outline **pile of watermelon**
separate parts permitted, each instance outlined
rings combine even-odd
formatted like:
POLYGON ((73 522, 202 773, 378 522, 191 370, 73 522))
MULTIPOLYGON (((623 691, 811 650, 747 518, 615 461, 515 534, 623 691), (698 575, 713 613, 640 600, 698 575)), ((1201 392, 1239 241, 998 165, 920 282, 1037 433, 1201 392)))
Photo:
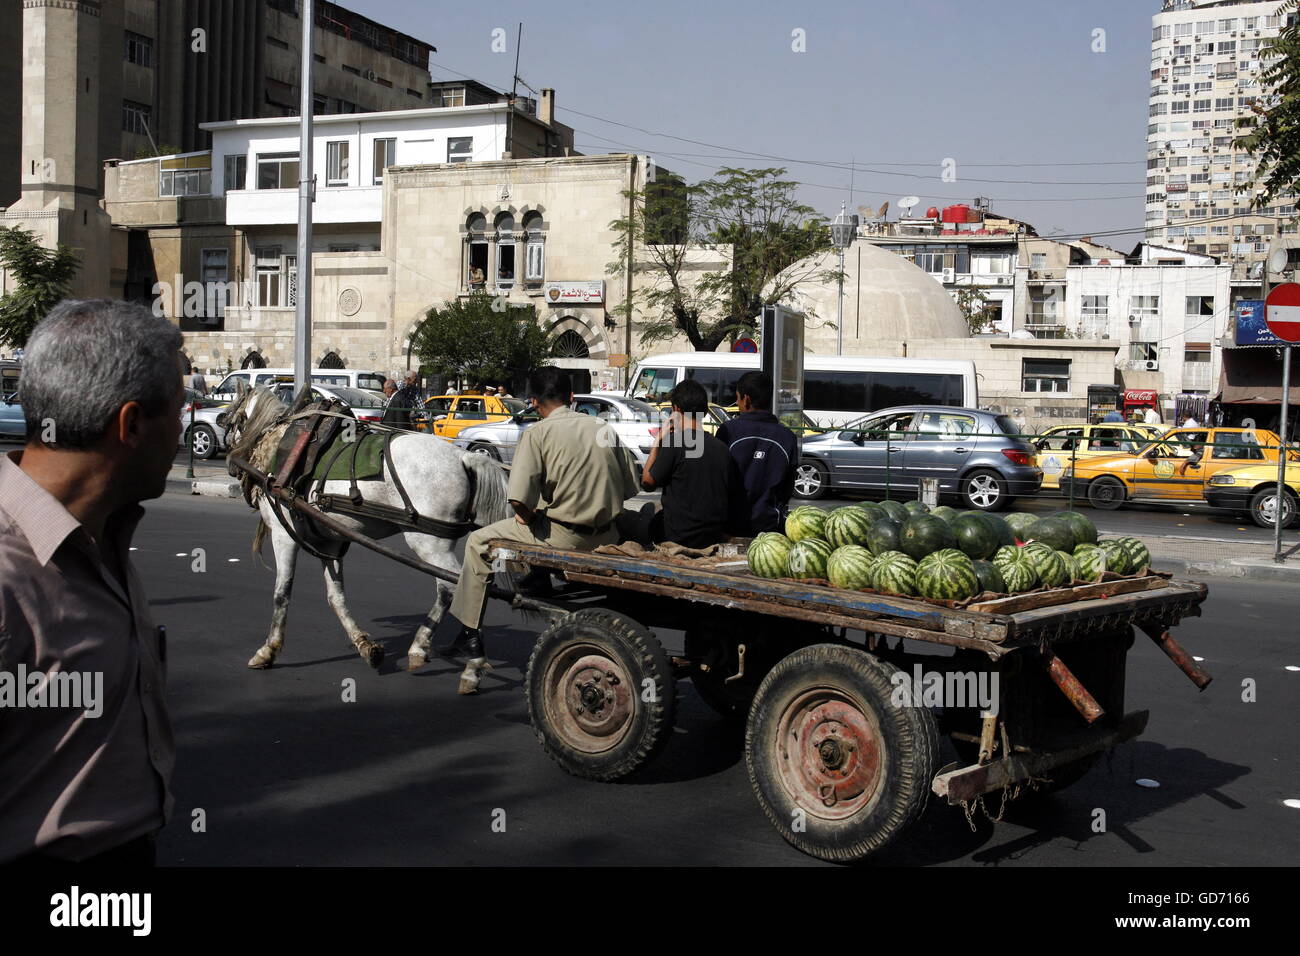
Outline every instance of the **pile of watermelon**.
POLYGON ((1003 516, 942 506, 931 509, 919 501, 861 502, 829 511, 809 505, 793 509, 785 523, 785 533, 767 532, 756 536, 747 551, 749 570, 759 577, 827 581, 834 587, 854 590, 871 589, 888 594, 958 602, 985 592, 1008 594, 1100 581, 1106 572, 1127 575, 1147 571, 1151 560, 1148 549, 1135 537, 1117 537, 1100 540, 1094 524, 1079 512, 1065 511, 1042 517, 1019 512, 1003 516))

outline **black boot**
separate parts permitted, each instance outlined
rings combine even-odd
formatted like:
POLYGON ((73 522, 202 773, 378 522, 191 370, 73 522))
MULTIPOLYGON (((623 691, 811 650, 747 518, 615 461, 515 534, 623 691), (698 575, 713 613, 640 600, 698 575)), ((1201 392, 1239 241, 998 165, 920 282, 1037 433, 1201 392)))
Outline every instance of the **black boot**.
POLYGON ((484 656, 482 633, 479 629, 462 626, 460 631, 452 643, 438 648, 437 652, 440 656, 447 657, 462 656, 468 658, 478 658, 484 656))

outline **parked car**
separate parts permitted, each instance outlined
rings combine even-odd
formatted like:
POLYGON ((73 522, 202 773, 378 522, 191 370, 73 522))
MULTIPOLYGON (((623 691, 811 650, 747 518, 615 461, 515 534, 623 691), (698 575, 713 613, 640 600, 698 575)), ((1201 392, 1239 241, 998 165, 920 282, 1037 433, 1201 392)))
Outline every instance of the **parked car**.
MULTIPOLYGON (((1277 462, 1262 462, 1257 464, 1220 471, 1211 477, 1205 485, 1205 499, 1210 506, 1240 512, 1248 512, 1255 523, 1268 529, 1275 525, 1277 502, 1277 462)), ((1300 519, 1300 462, 1288 460, 1285 470, 1282 504, 1282 527, 1289 527, 1297 524, 1300 519)))
POLYGON ((421 430, 431 430, 433 434, 449 440, 454 439, 459 432, 468 427, 496 422, 504 422, 527 410, 527 404, 519 399, 473 394, 436 396, 425 401, 424 407, 428 417, 427 421, 416 420, 416 429, 421 430))
POLYGON ((832 491, 888 492, 889 497, 916 497, 921 489, 920 478, 937 478, 940 494, 957 496, 969 508, 990 511, 1004 510, 1015 497, 1036 494, 1042 484, 1043 472, 1035 463, 1035 448, 1022 439, 1002 436, 1018 434, 1015 424, 1006 416, 978 410, 943 406, 901 406, 878 411, 835 431, 804 438, 795 481, 794 496, 806 499, 820 498, 832 491))
MULTIPOLYGON (((661 416, 654 407, 643 401, 609 393, 575 395, 570 408, 580 413, 592 415, 608 422, 632 453, 638 464, 644 465, 660 428, 661 416)), ((535 412, 527 411, 502 422, 463 428, 452 442, 458 447, 486 454, 498 461, 509 464, 524 429, 538 419, 535 412)))
POLYGON ((1185 502, 1206 502, 1206 490, 1211 479, 1220 472, 1258 462, 1271 462, 1276 469, 1279 437, 1270 431, 1235 428, 1179 428, 1171 430, 1161 439, 1148 443, 1132 454, 1120 454, 1097 458, 1063 469, 1059 480, 1062 492, 1072 492, 1076 499, 1086 499, 1095 507, 1107 510, 1119 508, 1125 501, 1137 499, 1152 501, 1185 502))
MULTIPOLYGON (((274 368, 254 368, 232 371, 216 386, 210 390, 210 397, 227 402, 235 400, 240 380, 246 386, 270 385, 285 381, 293 381, 294 369, 290 367, 274 368)), ((313 368, 310 373, 313 384, 329 387, 345 387, 382 392, 385 376, 379 372, 345 369, 313 368)))
POLYGON ((25 441, 27 433, 23 410, 19 401, 17 391, 0 396, 0 439, 25 441))
MULTIPOLYGON (((330 386, 313 383, 312 390, 312 400, 332 399, 341 401, 349 407, 358 421, 376 423, 382 421, 387 402, 386 396, 381 392, 368 389, 339 386, 330 386)), ((296 394, 293 384, 283 383, 275 386, 276 396, 286 404, 292 404, 296 394)))
POLYGON ((1121 453, 1132 453, 1155 437, 1135 425, 1112 423, 1094 424, 1070 424, 1055 426, 1046 430, 1034 443, 1037 450, 1037 464, 1043 469, 1043 489, 1059 488, 1059 478, 1063 469, 1071 463, 1121 453))

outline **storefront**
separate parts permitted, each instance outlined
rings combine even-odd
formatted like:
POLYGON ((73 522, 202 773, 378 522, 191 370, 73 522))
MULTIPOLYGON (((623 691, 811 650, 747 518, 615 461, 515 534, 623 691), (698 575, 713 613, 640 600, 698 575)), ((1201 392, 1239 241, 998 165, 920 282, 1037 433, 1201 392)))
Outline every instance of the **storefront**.
MULTIPOLYGON (((1216 423, 1227 426, 1246 426, 1252 422, 1257 427, 1277 431, 1280 421, 1281 383, 1282 369, 1281 350, 1274 348, 1236 348, 1224 349, 1219 391, 1210 401, 1210 409, 1216 423)), ((1300 434, 1300 356, 1292 355, 1292 379, 1289 391, 1289 440, 1298 440, 1300 434)))

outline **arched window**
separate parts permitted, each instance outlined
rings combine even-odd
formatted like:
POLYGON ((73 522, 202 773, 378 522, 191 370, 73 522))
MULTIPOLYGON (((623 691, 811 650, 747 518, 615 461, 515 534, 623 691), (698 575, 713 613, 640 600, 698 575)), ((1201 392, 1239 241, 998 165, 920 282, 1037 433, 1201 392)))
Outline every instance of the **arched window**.
POLYGON ((477 213, 470 216, 467 222, 467 238, 468 248, 466 282, 467 287, 472 290, 481 290, 485 289, 489 263, 487 223, 484 215, 477 213))
POLYGON ((539 213, 533 212, 524 217, 524 228, 526 245, 525 266, 525 284, 530 287, 539 287, 544 278, 545 250, 543 220, 539 213))
POLYGON ((583 359, 588 358, 590 354, 588 346, 581 335, 572 329, 568 329, 559 335, 552 344, 551 352, 554 357, 583 359))
POLYGON ((246 355, 241 364, 241 369, 262 368, 266 368, 266 361, 259 351, 255 350, 246 355))
POLYGON ((496 285, 499 290, 508 290, 513 287, 516 274, 516 249, 514 232, 515 222, 512 214, 504 213, 497 218, 496 225, 497 255, 497 278, 496 285))
POLYGON ((317 367, 327 369, 343 369, 347 367, 336 351, 330 351, 321 359, 317 367))

